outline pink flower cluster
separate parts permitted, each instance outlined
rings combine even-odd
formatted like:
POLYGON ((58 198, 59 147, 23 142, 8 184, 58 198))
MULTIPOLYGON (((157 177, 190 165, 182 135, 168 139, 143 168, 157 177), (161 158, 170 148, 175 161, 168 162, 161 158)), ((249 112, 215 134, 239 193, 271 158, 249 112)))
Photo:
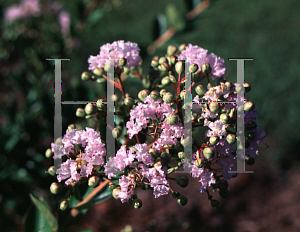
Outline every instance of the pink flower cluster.
POLYGON ((21 0, 21 3, 18 5, 14 5, 6 9, 4 15, 5 20, 10 21, 12 21, 21 18, 26 18, 26 17, 38 15, 40 13, 40 9, 39 0, 21 0))
POLYGON ((180 54, 177 59, 184 59, 190 63, 194 63, 198 65, 199 69, 201 68, 204 63, 209 63, 212 70, 210 76, 211 76, 213 80, 218 79, 220 79, 226 72, 226 67, 223 59, 219 57, 212 53, 208 55, 207 52, 209 51, 200 47, 189 44, 180 54))
MULTIPOLYGON (((116 41, 111 44, 108 43, 100 47, 100 54, 96 56, 91 56, 88 60, 89 66, 89 70, 93 70, 97 68, 102 68, 105 66, 107 58, 108 59, 116 59, 125 58, 127 61, 127 67, 130 68, 136 66, 138 66, 141 59, 142 58, 138 55, 140 50, 137 44, 135 43, 129 42, 129 41, 125 43, 123 40, 119 40, 121 41, 116 41)), ((115 60, 115 67, 119 66, 118 60, 115 60)))
POLYGON ((184 133, 184 129, 181 122, 176 123, 178 124, 173 125, 169 125, 166 121, 167 116, 174 113, 175 111, 171 106, 171 104, 167 103, 162 103, 161 98, 156 101, 149 96, 144 99, 144 103, 139 102, 135 108, 130 111, 130 120, 126 123, 127 131, 130 139, 133 135, 138 134, 142 129, 148 127, 149 119, 153 120, 153 121, 157 119, 162 122, 161 128, 162 132, 159 139, 154 143, 153 148, 158 150, 165 144, 172 145, 177 143, 177 138, 181 138, 184 133))
POLYGON ((58 159, 63 156, 67 156, 68 158, 61 166, 56 172, 58 181, 60 182, 65 179, 70 178, 64 183, 69 186, 73 181, 78 182, 81 177, 87 177, 91 174, 94 165, 104 165, 104 156, 106 156, 106 149, 104 144, 101 140, 100 133, 91 128, 86 128, 86 130, 78 131, 76 129, 72 130, 67 130, 62 140, 63 145, 57 145, 53 143, 51 144, 52 150, 54 154, 54 159, 58 159), (80 150, 77 145, 80 145, 84 148, 84 152, 80 150))
POLYGON ((70 14, 64 11, 61 11, 58 16, 58 20, 61 28, 61 32, 63 36, 64 37, 68 37, 70 32, 70 14))

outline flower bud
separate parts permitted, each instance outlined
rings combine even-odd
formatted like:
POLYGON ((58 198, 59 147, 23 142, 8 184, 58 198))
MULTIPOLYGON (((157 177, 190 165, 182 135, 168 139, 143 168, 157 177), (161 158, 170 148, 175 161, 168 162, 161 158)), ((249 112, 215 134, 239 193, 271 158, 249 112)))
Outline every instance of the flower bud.
POLYGON ((184 90, 183 89, 180 93, 180 96, 181 100, 184 100, 185 98, 186 91, 184 90))
POLYGON ((230 144, 234 144, 236 141, 236 136, 233 134, 228 134, 226 138, 227 142, 230 144))
POLYGON ((135 209, 138 209, 142 207, 142 203, 141 199, 134 199, 133 204, 135 209))
POLYGON ((241 84, 237 84, 235 87, 235 89, 236 93, 240 93, 242 90, 242 85, 241 84))
POLYGON ((226 124, 227 123, 230 121, 230 118, 227 114, 223 113, 220 115, 220 120, 224 123, 226 124))
POLYGON ((162 163, 163 162, 159 161, 154 164, 154 165, 155 170, 157 167, 162 165, 162 163))
POLYGON ((105 104, 102 102, 104 102, 103 99, 98 99, 96 105, 99 111, 100 109, 100 111, 103 110, 105 108, 105 104))
POLYGON ((109 70, 111 66, 114 66, 112 64, 108 63, 106 63, 104 67, 104 71, 107 72, 109 71, 107 70, 109 70))
POLYGON ((189 71, 192 73, 196 73, 198 70, 198 65, 194 63, 192 63, 189 68, 189 71))
POLYGON ((118 196, 121 190, 120 188, 115 188, 114 190, 113 188, 112 195, 116 200, 120 199, 118 196))
POLYGON ((48 173, 53 176, 57 175, 56 174, 55 167, 54 166, 50 166, 48 169, 48 173))
POLYGON ((253 165, 255 163, 255 159, 254 158, 250 158, 247 154, 245 158, 245 163, 248 165, 253 165))
POLYGON ((248 123, 246 128, 249 130, 253 130, 257 128, 257 125, 255 121, 250 122, 248 123))
POLYGON ((133 98, 129 97, 126 97, 124 100, 124 104, 127 106, 132 107, 134 105, 134 101, 133 98))
POLYGON ((173 76, 175 75, 169 75, 169 78, 172 83, 177 83, 177 81, 175 77, 173 76))
POLYGON ((203 167, 203 163, 201 158, 198 158, 195 162, 195 166, 198 168, 202 168, 203 167))
POLYGON ((206 91, 202 85, 198 85, 195 90, 196 92, 199 96, 203 96, 206 92, 206 91))
POLYGON ((159 66, 158 57, 154 57, 151 62, 151 65, 153 68, 157 68, 159 66))
POLYGON ((60 193, 63 189, 63 187, 60 183, 54 182, 53 182, 50 187, 50 190, 52 194, 56 194, 60 193))
POLYGON ((168 60, 166 57, 160 57, 158 61, 159 64, 162 64, 169 61, 168 60))
POLYGON ((178 119, 175 114, 171 114, 167 116, 166 120, 169 125, 174 125, 178 123, 178 119))
POLYGON ((118 102, 119 98, 117 94, 115 94, 111 96, 112 101, 116 102, 117 100, 118 102))
MULTIPOLYGON (((188 142, 188 137, 186 138, 185 139, 182 135, 180 142, 183 147, 186 147, 188 142)), ((190 138, 192 139, 191 143, 194 144, 194 138, 190 138)))
POLYGON ((246 138, 249 140, 253 141, 255 138, 255 132, 250 132, 246 134, 246 138))
POLYGON ((209 108, 212 113, 219 113, 221 111, 221 107, 219 103, 215 102, 211 102, 209 105, 209 108))
POLYGON ((145 98, 149 95, 149 90, 143 89, 145 90, 141 90, 138 95, 138 98, 143 102, 145 98))
POLYGON ((161 83, 163 86, 167 86, 171 84, 171 82, 169 76, 165 76, 161 81, 161 83))
POLYGON ((226 190, 220 190, 219 193, 220 196, 225 199, 229 197, 229 192, 226 188, 226 190))
POLYGON ((162 152, 160 156, 162 164, 165 165, 169 164, 171 160, 172 157, 171 154, 164 152, 163 153, 162 152))
POLYGON ((205 147, 203 151, 203 155, 208 159, 210 159, 214 157, 215 153, 215 151, 213 147, 205 147))
POLYGON ((158 91, 154 90, 152 92, 151 90, 150 97, 155 101, 157 101, 160 97, 160 93, 158 91))
POLYGON ((183 51, 186 47, 186 44, 181 44, 179 47, 179 53, 183 51))
POLYGON ((158 69, 163 72, 167 72, 169 69, 169 64, 166 62, 162 63, 162 64, 158 66, 158 69))
POLYGON ((183 159, 184 159, 184 152, 179 152, 178 154, 178 158, 183 159))
POLYGON ((94 104, 88 103, 85 107, 85 113, 88 115, 95 114, 96 112, 96 106, 95 108, 94 104))
POLYGON ((125 66, 127 63, 127 59, 125 58, 120 58, 119 61, 119 65, 121 66, 125 66))
POLYGON ((168 92, 164 94, 163 97, 163 101, 166 103, 170 103, 174 102, 174 97, 172 93, 170 92, 168 92))
POLYGON ((244 106, 244 110, 247 112, 252 111, 255 107, 254 103, 251 101, 249 101, 245 103, 244 106))
POLYGON ((198 120, 197 118, 197 122, 201 125, 205 124, 204 123, 204 119, 205 121, 204 117, 199 115, 198 120))
POLYGON ((46 158, 51 158, 53 155, 51 148, 48 148, 45 153, 46 158))
POLYGON ((71 124, 68 126, 68 130, 71 130, 75 129, 75 125, 73 124, 71 124))
POLYGON ((95 176, 93 176, 89 178, 88 181, 88 186, 92 187, 96 187, 98 184, 100 180, 99 177, 95 176))
POLYGON ((56 139, 55 142, 56 145, 63 145, 62 141, 62 137, 60 137, 56 139))
POLYGON ((221 205, 219 201, 215 200, 211 200, 211 206, 215 209, 219 209, 221 205))
POLYGON ((229 112, 230 121, 234 120, 235 118, 236 120, 237 112, 235 108, 231 108, 229 112))
POLYGON ((65 210, 69 207, 69 204, 67 200, 65 200, 61 202, 60 205, 60 210, 64 211, 65 210))
POLYGON ((170 57, 170 62, 171 64, 169 65, 174 65, 175 64, 178 57, 175 55, 174 55, 170 57))
POLYGON ((207 88, 208 90, 212 88, 213 87, 211 83, 208 83, 207 88))
POLYGON ((78 108, 76 111, 76 116, 79 117, 85 117, 85 112, 83 108, 78 108))
POLYGON ((245 93, 246 93, 250 92, 251 88, 251 85, 248 83, 244 83, 244 85, 245 93))
POLYGON ((93 73, 98 76, 102 76, 104 73, 104 69, 102 68, 97 68, 93 70, 93 73))
POLYGON ((90 80, 90 78, 91 78, 89 73, 87 72, 83 72, 81 76, 81 79, 84 81, 90 80))
POLYGON ((184 67, 182 66, 184 66, 182 61, 178 61, 175 65, 175 69, 178 74, 180 74, 184 71, 184 67))
POLYGON ((225 81, 225 86, 226 86, 229 91, 233 85, 232 86, 232 82, 228 81, 226 83, 225 81))
POLYGON ((164 94, 168 92, 166 89, 161 89, 160 92, 160 97, 163 97, 164 94))
POLYGON ((158 156, 158 150, 154 149, 155 148, 150 148, 149 150, 149 154, 153 157, 154 161, 158 156))
POLYGON ((186 205, 188 203, 188 199, 186 197, 182 195, 180 195, 177 200, 177 203, 182 206, 186 205))
POLYGON ((216 145, 219 141, 220 140, 219 137, 220 136, 214 135, 211 137, 210 137, 209 141, 211 145, 216 145))
POLYGON ((168 56, 172 56, 177 52, 178 48, 177 47, 173 45, 169 45, 167 48, 167 54, 168 56))
POLYGON ((97 80, 95 79, 99 78, 93 75, 91 77, 92 80, 97 80))
POLYGON ((96 82, 99 84, 103 84, 107 82, 108 81, 104 78, 102 77, 98 77, 100 78, 97 78, 96 82))
POLYGON ((210 64, 208 63, 204 63, 202 66, 202 72, 206 74, 207 75, 209 75, 210 74, 212 70, 210 64))
POLYGON ((113 137, 117 139, 121 136, 122 132, 122 128, 119 126, 118 126, 112 130, 112 133, 113 137))

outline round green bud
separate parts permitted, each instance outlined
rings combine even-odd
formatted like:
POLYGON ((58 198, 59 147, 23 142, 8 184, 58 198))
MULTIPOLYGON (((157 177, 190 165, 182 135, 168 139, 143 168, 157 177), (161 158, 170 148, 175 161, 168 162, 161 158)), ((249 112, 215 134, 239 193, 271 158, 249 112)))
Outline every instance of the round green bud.
POLYGON ((179 152, 178 154, 178 158, 183 159, 184 159, 184 152, 179 152))
POLYGON ((134 208, 137 209, 141 208, 142 207, 142 203, 141 199, 134 199, 133 202, 134 208))
POLYGON ((109 71, 107 70, 109 70, 111 66, 114 66, 112 64, 108 63, 106 63, 104 67, 104 71, 107 72, 109 71))
POLYGON ((184 90, 183 89, 180 93, 180 96, 181 100, 184 100, 185 98, 186 91, 184 90))
POLYGON ((175 116, 177 115, 171 114, 167 116, 166 120, 169 125, 174 125, 178 123, 178 118, 175 116))
POLYGON ((220 140, 219 136, 215 135, 214 135, 210 137, 209 141, 211 145, 216 145, 219 141, 220 140))
POLYGON ((179 53, 183 51, 186 47, 188 45, 184 44, 181 44, 179 47, 179 53))
POLYGON ((85 112, 83 108, 78 108, 76 111, 76 116, 79 117, 85 117, 85 112))
POLYGON ((118 102, 119 98, 117 94, 115 94, 111 96, 112 101, 116 102, 117 100, 118 102))
POLYGON ((207 88, 208 90, 212 88, 213 87, 211 83, 208 83, 207 88))
POLYGON ((125 66, 127 63, 127 59, 125 58, 120 58, 119 61, 119 65, 121 66, 125 66))
POLYGON ((91 78, 93 81, 98 79, 98 77, 97 77, 93 75, 92 74, 91 78))
POLYGON ((69 204, 67 200, 65 200, 61 202, 60 205, 60 210, 64 211, 65 210, 69 207, 69 204))
POLYGON ((51 148, 48 148, 45 153, 46 158, 51 158, 53 155, 51 148))
POLYGON ((85 107, 85 113, 88 115, 95 114, 96 112, 96 108, 94 104, 88 103, 85 107))
POLYGON ((175 75, 169 75, 169 78, 172 83, 177 83, 177 81, 175 77, 173 76, 175 75))
POLYGON ((183 188, 187 187, 189 183, 189 180, 187 176, 183 175, 179 176, 176 178, 176 183, 183 188))
POLYGON ((96 105, 99 111, 100 109, 100 111, 103 110, 105 107, 104 100, 102 99, 98 99, 96 105))
POLYGON ((228 134, 226 138, 226 141, 230 144, 234 144, 236 141, 236 136, 233 134, 228 134))
POLYGON ((56 139, 55 142, 56 145, 63 145, 62 141, 62 137, 60 137, 56 139))
POLYGON ((124 100, 124 104, 127 106, 132 107, 133 106, 135 102, 134 102, 133 98, 129 97, 126 97, 124 100))
POLYGON ((68 130, 71 130, 75 129, 75 125, 73 124, 71 124, 68 126, 68 130))
POLYGON ((60 183, 54 182, 53 182, 50 187, 50 190, 52 194, 56 194, 60 193, 63 189, 63 187, 60 183))
POLYGON ((170 92, 168 92, 164 94, 163 97, 163 101, 166 103, 170 103, 174 102, 174 97, 172 93, 170 92))
POLYGON ((211 206, 215 209, 219 209, 221 205, 219 201, 215 200, 211 200, 211 206))
POLYGON ((167 86, 171 84, 170 77, 169 76, 165 76, 161 81, 161 83, 163 86, 167 86))
POLYGON ((251 85, 248 83, 244 83, 244 85, 245 93, 246 93, 250 92, 251 88, 251 85))
POLYGON ((246 134, 246 138, 249 140, 253 141, 255 138, 255 132, 250 132, 246 134))
POLYGON ((198 70, 198 65, 194 63, 192 63, 189 68, 189 71, 192 73, 196 73, 198 70))
POLYGON ((202 72, 206 74, 207 75, 209 75, 210 74, 212 70, 210 64, 208 63, 204 63, 202 66, 202 72))
POLYGON ((174 65, 175 64, 178 57, 176 55, 172 55, 174 56, 171 56, 169 62, 170 60, 170 65, 174 65))
POLYGON ((155 170, 157 167, 162 165, 162 163, 163 162, 159 161, 154 164, 154 165, 155 170))
POLYGON ((257 128, 257 125, 255 121, 250 122, 248 123, 246 128, 249 130, 253 130, 257 128))
POLYGON ((252 111, 255 107, 254 103, 251 101, 249 101, 245 103, 244 106, 244 110, 247 112, 252 111))
POLYGON ((228 182, 225 180, 219 180, 217 183, 217 187, 221 190, 226 190, 228 187, 228 182))
POLYGON ((181 74, 184 70, 184 66, 182 61, 178 61, 175 65, 175 69, 178 74, 181 74))
POLYGON ((202 85, 198 85, 195 89, 196 93, 200 96, 203 96, 206 92, 206 91, 202 85))
POLYGON ((204 117, 199 115, 197 121, 200 125, 203 125, 204 123, 204 119, 205 121, 204 117))
POLYGON ((151 62, 151 65, 153 68, 157 68, 159 66, 158 57, 154 57, 151 62))
POLYGON ((220 120, 224 123, 226 124, 227 123, 230 121, 230 118, 227 114, 223 113, 220 115, 220 120))
POLYGON ((225 86, 226 86, 229 91, 233 85, 232 86, 232 82, 228 81, 226 83, 225 81, 225 86))
POLYGON ((202 159, 200 158, 198 158, 195 162, 195 166, 198 168, 202 168, 204 164, 203 163, 202 159))
POLYGON ((159 151, 153 148, 151 148, 149 149, 149 153, 153 158, 155 160, 157 158, 159 153, 157 152, 159 151))
POLYGON ((229 197, 229 192, 226 188, 226 190, 220 190, 219 193, 220 196, 225 199, 229 197))
POLYGON ((88 181, 88 186, 92 187, 96 187, 98 184, 100 180, 99 177, 95 176, 93 176, 89 178, 88 181))
MULTIPOLYGON (((186 138, 185 139, 182 135, 180 142, 183 147, 186 147, 188 142, 188 137, 186 138)), ((194 139, 193 137, 191 143, 194 144, 194 139)))
POLYGON ((248 165, 253 165, 255 163, 255 159, 254 158, 250 158, 247 154, 245 158, 245 163, 248 165))
POLYGON ((160 57, 160 59, 158 61, 159 64, 163 64, 164 62, 168 62, 168 59, 165 57, 160 57))
POLYGON ((180 196, 180 193, 176 191, 175 190, 172 194, 172 196, 175 200, 176 199, 180 196))
POLYGON ((203 151, 203 155, 208 159, 210 159, 214 157, 215 153, 215 151, 213 147, 205 147, 203 151))
POLYGON ((161 89, 160 92, 160 97, 163 97, 164 94, 168 92, 166 89, 161 89))
POLYGON ((173 45, 169 45, 167 48, 167 54, 168 56, 172 56, 177 52, 178 48, 177 47, 173 45))
POLYGON ((171 155, 170 153, 163 152, 163 154, 162 152, 160 156, 162 164, 165 165, 169 164, 171 161, 172 156, 171 155))
POLYGON ((54 166, 50 166, 48 169, 48 173, 53 176, 57 175, 56 174, 55 167, 54 166))
POLYGON ((167 72, 168 71, 170 67, 168 63, 166 62, 162 63, 162 64, 158 66, 158 69, 163 72, 167 72))
POLYGON ((212 113, 219 113, 220 112, 222 107, 221 107, 219 103, 215 102, 211 102, 209 105, 209 108, 212 113))
POLYGON ((229 112, 229 116, 231 121, 235 119, 236 119, 237 113, 236 109, 235 108, 231 108, 229 112))
POLYGON ((185 196, 181 195, 177 198, 177 203, 182 206, 186 205, 188 202, 188 200, 185 196))
POLYGON ((235 87, 235 89, 236 93, 240 93, 242 91, 243 85, 241 84, 237 84, 235 87))
POLYGON ((122 132, 122 128, 119 126, 118 126, 112 130, 112 133, 113 137, 117 139, 121 136, 122 132))
POLYGON ((160 93, 158 91, 154 90, 152 92, 151 90, 150 97, 155 101, 157 101, 160 97, 160 93))
POLYGON ((141 90, 138 95, 138 98, 143 102, 145 98, 149 95, 149 90, 143 89, 145 90, 141 90))
POLYGON ((102 68, 97 68, 93 70, 93 73, 98 76, 102 76, 104 73, 104 69, 102 68))
POLYGON ((107 80, 105 78, 101 77, 99 78, 97 78, 96 82, 99 84, 103 84, 107 82, 107 80))
POLYGON ((112 195, 114 198, 115 199, 117 200, 120 199, 118 196, 121 190, 120 188, 115 188, 114 190, 113 188, 112 195))
POLYGON ((90 80, 91 77, 89 73, 87 72, 83 72, 81 76, 81 79, 84 81, 90 80))

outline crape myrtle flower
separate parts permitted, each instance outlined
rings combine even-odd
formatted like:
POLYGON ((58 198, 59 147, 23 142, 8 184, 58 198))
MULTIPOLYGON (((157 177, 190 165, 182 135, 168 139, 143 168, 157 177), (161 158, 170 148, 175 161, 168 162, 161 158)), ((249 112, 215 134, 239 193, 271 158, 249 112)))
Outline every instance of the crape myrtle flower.
POLYGON ((14 5, 6 9, 4 15, 4 19, 8 21, 11 21, 22 18, 26 18, 30 16, 35 16, 39 14, 40 12, 40 7, 39 0, 22 0, 19 5, 14 5))

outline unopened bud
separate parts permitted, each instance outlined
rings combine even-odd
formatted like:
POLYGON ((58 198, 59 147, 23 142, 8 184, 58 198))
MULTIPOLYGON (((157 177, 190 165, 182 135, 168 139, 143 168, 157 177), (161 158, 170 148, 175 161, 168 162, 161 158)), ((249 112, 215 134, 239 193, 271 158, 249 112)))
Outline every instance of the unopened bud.
POLYGON ((177 203, 182 206, 186 205, 188 202, 188 200, 185 196, 181 195, 177 198, 177 203))
POLYGON ((168 92, 166 89, 161 89, 160 92, 160 97, 163 97, 164 94, 168 92))
POLYGON ((230 121, 230 118, 227 114, 223 113, 220 115, 220 120, 224 123, 226 124, 227 123, 230 121))
POLYGON ((90 80, 90 78, 91 78, 89 73, 87 72, 83 72, 81 76, 81 79, 84 81, 90 80))
POLYGON ((100 180, 99 177, 95 176, 93 176, 89 178, 88 181, 88 186, 93 187, 97 186, 100 180))
MULTIPOLYGON (((189 139, 189 137, 184 138, 182 135, 180 142, 183 147, 186 147, 188 145, 189 139)), ((191 144, 195 143, 194 142, 194 138, 191 138, 190 141, 191 139, 191 144)))
POLYGON ((189 180, 187 176, 183 175, 179 176, 176 178, 176 183, 183 188, 187 187, 189 183, 189 180))
POLYGON ((170 103, 174 102, 174 97, 172 93, 170 92, 168 92, 164 94, 163 97, 163 101, 166 103, 170 103))
POLYGON ((159 64, 163 64, 164 62, 168 62, 168 59, 165 57, 160 57, 160 59, 158 61, 159 64))
POLYGON ((240 93, 241 92, 243 87, 242 84, 237 84, 235 87, 235 89, 236 93, 240 93))
POLYGON ((183 159, 184 159, 184 152, 179 152, 178 154, 178 158, 183 159))
POLYGON ((184 90, 183 89, 180 93, 180 96, 181 100, 184 100, 185 98, 186 91, 184 90))
POLYGON ((50 166, 48 169, 48 173, 53 176, 55 176, 56 175, 55 168, 54 166, 50 166))
POLYGON ((150 97, 155 101, 157 101, 160 97, 160 93, 158 91, 154 90, 152 92, 151 90, 150 97))
POLYGON ((142 207, 142 203, 141 199, 134 199, 133 202, 134 208, 137 209, 141 208, 142 207))
POLYGON ((177 83, 177 81, 175 77, 173 76, 175 75, 169 75, 169 78, 172 83, 177 83))
POLYGON ((219 201, 215 200, 211 200, 211 206, 215 209, 219 209, 221 205, 219 201))
POLYGON ((122 128, 119 126, 118 126, 112 130, 112 133, 113 137, 117 139, 121 136, 122 132, 122 128))
POLYGON ((52 194, 58 194, 59 193, 63 190, 63 186, 59 183, 53 182, 50 187, 50 190, 52 194))
POLYGON ((206 74, 207 75, 209 75, 210 74, 212 70, 210 64, 208 63, 204 63, 202 66, 202 72, 206 74))
POLYGON ((112 65, 113 68, 113 65, 109 63, 106 63, 104 67, 104 71, 107 72, 108 72, 108 71, 112 65))
POLYGON ((181 44, 179 47, 179 52, 181 52, 186 48, 186 44, 181 44))
POLYGON ((158 150, 157 150, 153 148, 151 148, 150 150, 149 148, 149 154, 153 157, 154 161, 158 156, 158 150))
POLYGON ((96 82, 99 84, 103 84, 107 82, 108 81, 104 78, 102 77, 98 77, 100 78, 97 78, 96 82))
POLYGON ((138 98, 143 102, 145 98, 149 95, 149 90, 143 89, 145 90, 141 90, 138 95, 138 98))
POLYGON ((170 77, 169 76, 165 76, 161 81, 161 83, 163 86, 167 86, 171 84, 170 77))
POLYGON ((206 92, 206 91, 202 85, 198 85, 195 90, 196 92, 199 96, 203 96, 206 92))
POLYGON ((247 112, 252 111, 255 107, 254 103, 251 101, 249 101, 245 103, 244 106, 244 110, 247 112))
POLYGON ((119 59, 119 64, 120 66, 124 66, 128 63, 127 62, 126 58, 123 58, 119 59))
POLYGON ((113 188, 112 195, 116 200, 120 199, 118 196, 121 190, 120 188, 115 188, 114 190, 113 188))
POLYGON ((99 111, 100 110, 101 111, 102 110, 106 107, 105 106, 103 99, 98 99, 96 105, 99 111))
POLYGON ((215 153, 215 151, 213 147, 205 147, 203 151, 203 155, 208 159, 210 159, 214 157, 215 153))
POLYGON ((169 69, 169 64, 166 62, 162 63, 162 64, 158 66, 158 69, 163 72, 167 72, 169 69))
POLYGON ((78 108, 76 111, 76 116, 79 117, 85 117, 85 112, 83 108, 78 108))
POLYGON ((184 71, 184 67, 182 66, 184 66, 182 61, 178 61, 175 65, 175 69, 178 74, 180 74, 184 71))
POLYGON ((75 125, 73 124, 71 124, 68 126, 68 130, 71 130, 75 129, 75 125))
POLYGON ((166 120, 169 125, 174 125, 178 123, 178 118, 175 116, 177 115, 171 114, 167 116, 166 120))
POLYGON ((85 113, 88 115, 95 114, 96 112, 96 108, 94 104, 88 103, 85 107, 85 113))
POLYGON ((115 95, 112 95, 111 100, 112 98, 112 101, 116 102, 117 100, 118 102, 119 98, 117 94, 113 94, 115 95))
POLYGON ((248 83, 244 83, 244 85, 245 93, 246 93, 250 92, 251 88, 251 85, 248 83))
POLYGON ((203 125, 205 120, 203 116, 199 116, 197 120, 200 125, 203 125))
POLYGON ((172 194, 172 197, 176 199, 180 196, 180 193, 176 191, 175 190, 172 194))
POLYGON ((162 164, 166 165, 170 163, 172 157, 171 154, 164 152, 163 153, 162 152, 160 156, 162 164))
POLYGON ((233 134, 228 134, 226 138, 227 142, 230 144, 234 144, 236 141, 236 136, 233 134))
POLYGON ((225 85, 228 89, 229 90, 230 90, 232 86, 232 82, 227 81, 226 83, 225 81, 225 85))
POLYGON ((219 113, 221 111, 221 107, 219 103, 215 102, 211 102, 209 105, 209 108, 212 113, 219 113))
POLYGON ((93 73, 98 76, 102 76, 104 73, 104 69, 102 68, 97 68, 93 70, 93 73))
POLYGON ((177 47, 173 45, 169 45, 167 48, 167 54, 168 56, 172 56, 177 52, 178 48, 177 47))
POLYGON ((67 200, 65 200, 61 202, 60 205, 60 210, 64 211, 65 210, 69 207, 69 204, 67 200))
POLYGON ((192 63, 189 68, 189 71, 192 73, 196 73, 198 70, 198 65, 194 63, 192 63))
POLYGON ((195 166, 198 168, 202 168, 203 166, 203 162, 201 158, 198 158, 195 162, 195 166))
POLYGON ((53 155, 52 150, 49 148, 48 148, 45 153, 46 158, 51 158, 53 155))
POLYGON ((171 65, 174 65, 175 64, 178 57, 175 55, 174 55, 170 57, 170 61, 171 65))
POLYGON ((127 106, 132 107, 134 105, 134 101, 133 98, 129 97, 126 97, 124 100, 124 104, 127 106))
POLYGON ((211 136, 213 137, 210 137, 209 141, 211 145, 216 145, 219 141, 220 140, 219 136, 215 135, 211 136))

